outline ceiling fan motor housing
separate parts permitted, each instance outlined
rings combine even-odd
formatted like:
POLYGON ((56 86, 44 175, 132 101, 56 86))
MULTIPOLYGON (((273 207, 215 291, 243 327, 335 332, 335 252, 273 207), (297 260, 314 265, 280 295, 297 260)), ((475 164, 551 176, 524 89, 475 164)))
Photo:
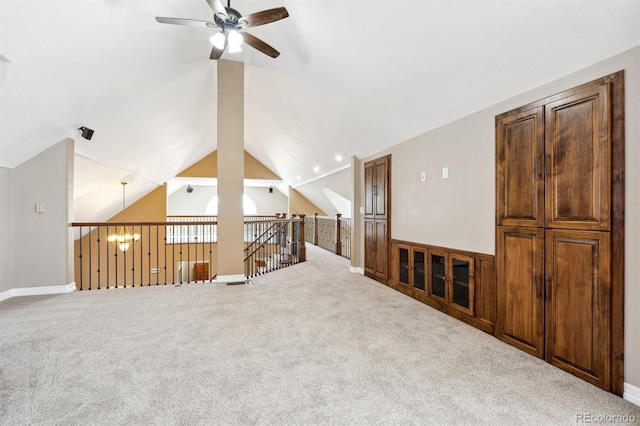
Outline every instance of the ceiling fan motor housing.
POLYGON ((227 12, 228 18, 225 20, 214 14, 214 20, 217 25, 225 30, 235 29, 238 25, 239 20, 242 16, 238 11, 234 9, 229 7, 224 7, 227 12))

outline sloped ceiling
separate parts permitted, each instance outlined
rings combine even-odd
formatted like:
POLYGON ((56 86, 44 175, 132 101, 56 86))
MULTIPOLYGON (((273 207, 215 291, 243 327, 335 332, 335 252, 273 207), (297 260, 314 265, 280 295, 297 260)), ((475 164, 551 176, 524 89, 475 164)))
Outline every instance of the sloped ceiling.
MULTIPOLYGON (((638 0, 482 0, 233 0, 232 6, 244 14, 284 5, 291 17, 250 31, 283 53, 275 60, 246 47, 242 54, 224 54, 223 59, 245 61, 245 147, 249 152, 292 186, 343 166, 334 157, 366 156, 505 99, 558 78, 640 44, 640 12, 638 0)), ((213 13, 204 0, 0 0, 0 166, 13 167, 69 136, 76 138, 76 152, 82 159, 76 162, 76 202, 119 205, 121 176, 137 171, 140 187, 128 186, 132 199, 169 179, 216 148, 216 62, 208 60, 211 47, 208 38, 215 30, 156 24, 155 15, 210 20, 213 13), (91 142, 80 138, 76 129, 82 125, 96 130, 91 142)))

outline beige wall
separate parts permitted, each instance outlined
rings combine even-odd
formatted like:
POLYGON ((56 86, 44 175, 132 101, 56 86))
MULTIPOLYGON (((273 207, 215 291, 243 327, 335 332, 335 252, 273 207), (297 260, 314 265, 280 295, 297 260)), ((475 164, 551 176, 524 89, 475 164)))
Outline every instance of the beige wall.
POLYGON ((313 215, 315 212, 322 216, 326 216, 328 214, 310 201, 299 192, 295 189, 291 188, 289 190, 289 214, 298 214, 313 215))
MULTIPOLYGON (((214 178, 218 177, 218 166, 217 161, 218 155, 218 151, 216 150, 183 171, 176 176, 179 177, 205 177, 214 178)), ((249 153, 244 150, 244 179, 251 179, 282 180, 277 175, 270 170, 249 153)))
MULTIPOLYGON (((498 114, 615 72, 625 69, 626 195, 625 258, 625 381, 635 386, 640 386, 640 311, 636 306, 640 296, 640 223, 637 219, 640 215, 640 91, 638 85, 640 78, 640 47, 636 47, 571 75, 510 99, 397 145, 386 151, 367 157, 363 161, 392 153, 392 238, 490 254, 495 253, 495 149, 494 118, 498 114), (449 167, 449 180, 440 179, 442 167, 449 167), (427 182, 420 182, 420 174, 426 172, 427 182)), ((356 188, 356 200, 363 206, 362 182, 356 188)), ((357 266, 363 267, 363 256, 357 255, 357 266)), ((363 247, 363 236, 361 231, 357 238, 359 246, 363 247)), ((361 163, 357 174, 362 179, 363 173, 361 163)))
MULTIPOLYGON (((166 221, 167 207, 167 183, 157 188, 132 204, 127 206, 124 212, 124 217, 127 222, 162 222, 166 221)), ((108 222, 122 222, 123 212, 121 211, 108 220, 108 222)))
POLYGON ((13 173, 12 169, 0 167, 0 293, 9 290, 13 288, 13 228, 12 224, 13 220, 13 173))
POLYGON ((13 288, 67 285, 73 282, 72 255, 72 236, 69 226, 72 209, 69 204, 73 194, 73 182, 74 140, 66 139, 18 166, 13 171, 13 230, 19 230, 19 238, 14 238, 13 247, 13 288), (35 203, 45 203, 45 213, 35 213, 35 203))

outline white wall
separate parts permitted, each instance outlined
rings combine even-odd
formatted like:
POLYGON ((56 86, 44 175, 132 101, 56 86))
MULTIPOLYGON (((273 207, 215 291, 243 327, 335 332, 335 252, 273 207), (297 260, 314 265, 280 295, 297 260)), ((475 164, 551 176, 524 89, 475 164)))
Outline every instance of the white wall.
MULTIPOLYGON (((197 186, 193 185, 193 193, 186 193, 186 186, 179 189, 169 196, 168 205, 168 215, 205 215, 207 205, 212 198, 217 195, 217 186, 197 186)), ((244 193, 251 198, 256 205, 258 215, 272 215, 276 213, 286 213, 288 210, 288 198, 275 187, 273 193, 269 193, 267 187, 250 187, 244 186, 244 193)))
POLYGON ((322 177, 293 187, 299 192, 328 215, 333 216, 339 212, 345 217, 351 217, 351 201, 353 198, 353 194, 351 178, 351 168, 347 165, 322 177))
POLYGON ((13 229, 12 225, 13 219, 12 201, 13 183, 13 173, 12 169, 0 167, 0 293, 9 290, 13 288, 13 250, 12 246, 13 238, 13 229))
MULTIPOLYGON (((491 254, 495 254, 495 116, 501 113, 618 71, 625 69, 625 156, 626 160, 625 185, 625 381, 640 388, 640 311, 636 306, 640 295, 640 223, 637 219, 640 215, 640 116, 640 47, 636 47, 578 72, 510 99, 439 128, 406 141, 378 154, 365 158, 362 162, 392 153, 392 213, 391 238, 491 254), (441 167, 449 167, 449 180, 441 179, 441 167), (426 171, 426 182, 420 182, 421 171, 426 171)), ((363 206, 364 196, 360 183, 355 199, 363 206)), ((361 231, 356 240, 361 247, 364 240, 361 231)), ((364 266, 361 254, 355 261, 357 266, 364 266)), ((359 177, 364 174, 360 164, 359 177)))
POLYGON ((73 194, 73 160, 74 142, 70 139, 66 139, 13 169, 13 217, 14 241, 13 246, 14 260, 14 271, 13 288, 17 288, 66 285, 73 282, 72 253, 73 247, 69 225, 72 208, 70 204, 73 194), (45 213, 35 213, 35 203, 45 203, 45 213))

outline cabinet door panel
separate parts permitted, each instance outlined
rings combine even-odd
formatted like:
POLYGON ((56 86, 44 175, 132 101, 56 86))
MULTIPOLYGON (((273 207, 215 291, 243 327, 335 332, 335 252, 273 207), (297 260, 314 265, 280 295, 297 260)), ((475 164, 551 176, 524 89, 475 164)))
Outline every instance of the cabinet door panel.
POLYGON ((365 271, 370 273, 374 273, 375 261, 375 220, 365 220, 365 232, 364 263, 365 271))
POLYGON ((497 268, 499 272, 498 277, 498 316, 496 326, 496 335, 503 340, 523 350, 539 357, 544 357, 544 302, 542 296, 544 233, 543 229, 533 228, 499 227, 498 232, 497 268))
POLYGON ((544 137, 544 125, 543 106, 522 112, 507 113, 499 117, 496 122, 497 152, 497 192, 496 196, 498 225, 542 227, 544 222, 544 181, 543 177, 544 137))
POLYGON ((402 245, 397 247, 397 252, 398 256, 397 260, 398 270, 398 284, 406 287, 410 287, 410 272, 411 268, 410 261, 410 247, 402 245))
POLYGON ((388 188, 389 164, 388 157, 384 157, 383 159, 376 161, 374 168, 374 213, 376 219, 383 219, 387 218, 387 206, 388 188))
POLYGON ((548 104, 545 111, 546 121, 546 197, 546 226, 552 228, 595 230, 610 230, 610 195, 611 177, 610 152, 611 148, 610 127, 609 84, 602 84, 591 89, 548 104))
POLYGON ((449 293, 450 297, 449 303, 454 307, 467 313, 473 316, 474 304, 474 262, 473 258, 456 254, 451 254, 448 256, 449 266, 449 277, 450 289, 449 293))
POLYGON ((609 332, 610 314, 609 295, 610 291, 609 272, 609 233, 603 232, 548 230, 546 236, 546 266, 549 279, 546 324, 546 357, 551 363, 607 390, 610 382, 609 366, 610 340, 609 332))
POLYGON ((426 287, 426 251, 422 249, 414 248, 412 250, 412 270, 413 274, 412 287, 415 292, 419 294, 424 294, 426 287))
POLYGON ((429 296, 446 303, 447 299, 447 272, 446 265, 447 253, 430 249, 429 254, 430 273, 429 280, 429 296))
POLYGON ((364 211, 365 216, 374 216, 374 184, 375 186, 374 177, 374 164, 367 163, 364 168, 365 176, 364 180, 365 186, 365 202, 364 200, 365 213, 364 211))
POLYGON ((375 269, 375 275, 379 278, 386 281, 388 278, 388 245, 387 224, 387 220, 376 220, 375 223, 375 269))

